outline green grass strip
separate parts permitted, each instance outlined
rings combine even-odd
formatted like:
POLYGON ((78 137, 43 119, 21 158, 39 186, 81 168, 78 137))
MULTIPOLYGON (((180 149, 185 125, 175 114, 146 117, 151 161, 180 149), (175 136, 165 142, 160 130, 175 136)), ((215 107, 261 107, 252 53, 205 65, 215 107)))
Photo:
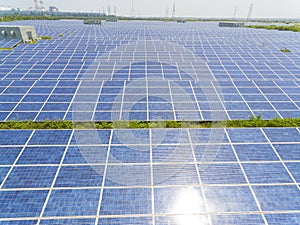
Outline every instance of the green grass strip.
POLYGON ((54 38, 51 36, 39 36, 38 38, 42 40, 51 40, 54 38))
POLYGON ((10 51, 14 49, 12 48, 4 48, 0 47, 0 51, 10 51))
POLYGON ((281 26, 271 25, 267 26, 261 25, 256 25, 258 26, 252 25, 254 26, 250 25, 252 26, 244 26, 247 28, 264 29, 268 30, 272 30, 287 31, 300 32, 300 27, 299 25, 287 26, 281 26))
POLYGON ((292 52, 288 49, 281 49, 280 51, 284 53, 287 53, 292 52))
POLYGON ((159 128, 226 128, 243 128, 266 127, 300 127, 300 118, 289 118, 281 119, 277 118, 270 120, 263 120, 259 117, 253 117, 248 120, 235 120, 214 122, 208 121, 141 121, 130 121, 102 122, 85 122, 61 121, 51 121, 49 120, 41 122, 25 121, 16 121, 0 122, 0 129, 136 129, 159 128))

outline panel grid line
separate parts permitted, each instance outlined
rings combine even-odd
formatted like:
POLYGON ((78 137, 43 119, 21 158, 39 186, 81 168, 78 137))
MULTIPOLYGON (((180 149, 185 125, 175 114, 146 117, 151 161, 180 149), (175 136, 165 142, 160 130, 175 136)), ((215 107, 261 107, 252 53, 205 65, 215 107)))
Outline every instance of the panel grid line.
POLYGON ((110 152, 112 140, 114 131, 113 130, 110 132, 109 143, 106 158, 105 164, 102 181, 101 190, 100 192, 98 205, 97 210, 97 214, 96 212, 97 217, 95 221, 95 225, 98 225, 98 218, 100 214, 102 202, 103 197, 104 187, 105 185, 107 172, 108 164, 110 156, 110 152))

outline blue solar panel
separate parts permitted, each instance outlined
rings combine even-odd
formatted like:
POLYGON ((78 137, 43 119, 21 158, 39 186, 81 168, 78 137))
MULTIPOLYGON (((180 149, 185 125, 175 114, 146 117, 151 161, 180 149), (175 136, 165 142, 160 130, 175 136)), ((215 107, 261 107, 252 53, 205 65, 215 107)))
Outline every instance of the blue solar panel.
POLYGON ((53 190, 49 199, 47 206, 45 210, 44 215, 48 217, 50 216, 54 217, 61 216, 80 216, 95 215, 97 212, 98 205, 100 194, 100 189, 86 189, 78 190, 75 189, 71 190, 53 190))
POLYGON ((90 164, 88 163, 97 164, 102 164, 106 162, 106 161, 108 146, 70 146, 67 151, 66 155, 64 159, 64 164, 90 164))
POLYGON ((47 188, 51 187, 51 185, 57 171, 57 167, 39 167, 33 166, 35 167, 15 167, 11 172, 5 183, 2 187, 3 189, 16 188, 47 188))
MULTIPOLYGON (((27 165, 30 164, 59 164, 63 155, 65 148, 64 146, 43 146, 44 147, 40 146, 36 147, 26 147, 19 158, 17 162, 17 164, 27 165)), ((14 149, 8 149, 11 151, 14 149)), ((15 151, 18 152, 20 151, 15 151)))
POLYGON ((38 191, 22 191, 18 190, 20 191, 1 191, 0 194, 0 218, 14 218, 31 217, 35 217, 39 216, 48 193, 48 191, 36 190, 38 191))
POLYGON ((99 218, 98 223, 98 225, 102 225, 117 224, 130 224, 141 225, 143 224, 147 225, 151 225, 152 223, 152 218, 148 217, 142 217, 132 218, 128 218, 124 217, 126 218, 99 218))
POLYGON ((13 164, 22 149, 22 147, 0 147, 0 164, 3 165, 9 165, 13 164))
POLYGON ((56 225, 67 224, 80 225, 84 224, 85 225, 94 225, 95 223, 95 219, 68 219, 54 220, 48 219, 50 220, 43 220, 39 223, 45 225, 56 225))
POLYGON ((239 144, 235 144, 234 147, 236 152, 238 156, 241 161, 277 161, 278 159, 277 155, 275 153, 270 145, 266 144, 253 144, 249 145, 239 144))
POLYGON ((238 186, 236 187, 205 187, 203 192, 207 195, 206 196, 207 201, 211 203, 208 207, 208 211, 215 212, 213 211, 230 212, 242 212, 257 211, 258 209, 250 190, 249 187, 238 186))
POLYGON ((20 130, 16 131, 8 130, 1 130, 0 133, 0 144, 1 146, 16 145, 24 145, 30 136, 32 132, 33 131, 27 130, 20 130))
POLYGON ((30 145, 65 145, 67 144, 69 139, 72 132, 68 130, 36 130, 33 135, 29 142, 30 145))
POLYGON ((257 186, 252 188, 254 189, 254 190, 258 199, 261 203, 262 210, 266 211, 271 210, 269 211, 291 210, 298 210, 299 208, 300 201, 299 190, 296 186, 257 186))
POLYGON ((239 165, 237 164, 213 164, 215 165, 211 165, 204 171, 200 171, 200 174, 203 184, 241 184, 246 183, 246 181, 242 172, 239 165))
POLYGON ((300 180, 299 137, 299 130, 295 128, 267 128, 231 129, 156 129, 134 130, 68 130, 2 131, 3 136, 22 137, 19 141, 11 142, 8 147, 5 141, 1 143, 0 150, 2 159, 0 169, 0 221, 4 224, 18 224, 18 220, 24 224, 35 224, 38 220, 42 224, 121 224, 125 223, 152 224, 178 223, 182 221, 191 221, 203 224, 221 224, 226 223, 235 224, 246 223, 259 224, 266 220, 268 224, 274 224, 278 221, 289 224, 297 224, 299 217, 300 194, 298 184, 300 180))
POLYGON ((1 167, 0 167, 0 180, 1 184, 2 182, 6 176, 7 172, 8 174, 9 168, 1 167))
MULTIPOLYGON (((245 222, 249 224, 264 224, 264 222, 263 218, 259 215, 247 214, 249 215, 220 215, 212 216, 212 223, 218 225, 224 224, 228 224, 237 225, 241 223, 241 222, 245 222)), ((269 222, 268 224, 270 224, 269 222)))
POLYGON ((290 225, 299 223, 300 219, 300 214, 277 214, 271 215, 273 214, 267 214, 266 217, 268 221, 268 224, 273 225, 278 224, 278 223, 290 225))
POLYGON ((266 134, 268 138, 271 142, 299 142, 300 138, 300 135, 298 130, 296 129, 280 128, 276 129, 269 128, 265 128, 263 129, 266 134))
POLYGON ((154 179, 153 183, 158 186, 163 185, 163 186, 172 185, 195 185, 199 184, 198 176, 197 173, 196 169, 194 165, 185 165, 167 164, 164 164, 160 165, 154 165, 153 167, 153 171, 154 179), (168 179, 169 176, 172 176, 172 179, 168 179))
POLYGON ((266 163, 256 164, 252 163, 254 164, 244 164, 243 166, 246 174, 248 178, 251 183, 260 183, 264 184, 271 183, 278 183, 276 184, 283 183, 291 183, 293 182, 291 178, 281 163, 274 163, 270 164, 266 163))
POLYGON ((99 120, 109 121, 120 120, 179 120, 190 121, 236 119, 248 119, 253 115, 262 115, 263 119, 294 117, 300 117, 298 71, 299 71, 297 35, 290 32, 275 33, 271 31, 251 29, 219 29, 216 23, 188 23, 183 26, 173 23, 152 22, 148 23, 118 23, 113 26, 99 27, 91 30, 79 21, 66 24, 62 21, 23 21, 22 24, 35 26, 40 35, 50 35, 56 38, 50 41, 41 40, 36 45, 20 45, 11 52, 1 52, 0 73, 2 84, 0 91, 0 105, 7 103, 15 104, 0 107, 0 121, 15 120, 99 120), (95 106, 75 113, 73 105, 86 102, 93 103, 95 106), (279 52, 283 45, 291 50, 291 54, 279 52), (58 38, 62 30, 75 34, 58 38), (213 86, 208 85, 207 81, 213 82, 213 86), (88 85, 81 81, 88 81, 88 85), (32 103, 40 103, 33 106, 32 103))
POLYGON ((300 166, 299 162, 294 162, 296 163, 288 163, 286 164, 288 169, 289 169, 291 173, 295 180, 299 183, 300 179, 300 171, 299 173, 300 166))
POLYGON ((262 143, 267 141, 266 138, 261 131, 257 129, 248 128, 243 129, 239 128, 240 129, 230 129, 228 130, 228 134, 230 138, 233 143, 243 143, 256 142, 260 142, 262 143))
POLYGON ((274 144, 274 147, 283 160, 300 160, 299 149, 300 145, 298 144, 274 144))
POLYGON ((1 224, 6 225, 35 225, 37 222, 37 220, 19 220, 17 221, 1 221, 1 224))
POLYGON ((104 190, 102 199, 103 203, 100 210, 100 215, 110 215, 143 214, 151 214, 151 188, 141 188, 139 189, 106 189, 104 190))
MULTIPOLYGON (((28 130, 0 131, 0 224, 210 224, 298 224, 300 219, 299 169, 300 161, 299 151, 300 137, 298 128, 248 128, 242 129, 208 129, 80 130, 28 130)), ((41 40, 35 45, 19 45, 13 51, 0 51, 0 120, 72 120, 76 121, 165 120, 199 121, 204 120, 249 119, 253 114, 266 119, 300 116, 299 48, 298 33, 247 29, 221 29, 213 22, 202 23, 124 22, 95 27, 85 26, 79 21, 19 21, 18 24, 35 25, 39 35, 54 36, 54 40, 41 40), (290 49, 291 53, 279 52, 283 46, 290 49), (58 36, 64 30, 64 37, 58 36)), ((12 42, 0 41, 0 47, 11 46, 12 42)))
POLYGON ((59 175, 56 180, 55 187, 90 187, 94 186, 98 187, 102 185, 102 181, 104 173, 104 166, 92 166, 94 167, 88 166, 65 166, 61 168, 59 175))
POLYGON ((14 112, 10 114, 8 118, 9 120, 22 121, 26 121, 30 120, 33 121, 37 114, 37 112, 14 112))
POLYGON ((114 163, 118 161, 119 162, 132 163, 150 163, 150 150, 149 146, 145 145, 147 146, 134 146, 134 149, 133 149, 129 146, 111 146, 110 151, 110 156, 109 162, 114 163))

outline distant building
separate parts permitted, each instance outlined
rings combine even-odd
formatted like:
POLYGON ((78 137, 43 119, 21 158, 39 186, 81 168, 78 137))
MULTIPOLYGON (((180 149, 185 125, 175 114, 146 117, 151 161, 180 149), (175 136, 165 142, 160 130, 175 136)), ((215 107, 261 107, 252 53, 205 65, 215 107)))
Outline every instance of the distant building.
POLYGON ((118 22, 118 19, 116 18, 110 18, 105 20, 107 21, 105 22, 118 22))
POLYGON ((241 22, 219 22, 219 27, 233 27, 231 28, 235 27, 239 28, 240 27, 244 27, 245 25, 245 23, 241 22))
POLYGON ((0 39, 18 39, 24 42, 24 43, 27 42, 35 40, 37 40, 37 35, 34 27, 32 26, 0 26, 0 39))
POLYGON ((177 20, 177 23, 186 23, 186 21, 184 20, 177 20))
POLYGON ((85 19, 84 22, 85 25, 104 25, 105 23, 105 21, 104 20, 96 19, 85 19))
POLYGON ((49 6, 49 12, 51 13, 55 13, 59 12, 59 9, 57 7, 53 6, 49 6))

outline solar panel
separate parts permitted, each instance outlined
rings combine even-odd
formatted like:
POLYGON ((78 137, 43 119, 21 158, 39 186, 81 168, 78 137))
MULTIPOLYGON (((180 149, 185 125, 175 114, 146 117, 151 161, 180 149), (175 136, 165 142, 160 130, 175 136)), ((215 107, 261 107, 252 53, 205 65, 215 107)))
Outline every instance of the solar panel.
MULTIPOLYGON (((72 130, 0 130, 0 224, 210 224, 297 224, 300 220, 300 172, 300 130, 296 128, 259 128, 227 129, 212 129, 72 130)), ((41 121, 46 120, 100 121, 133 120, 160 121, 172 120, 193 121, 236 119, 248 119, 252 115, 262 115, 263 119, 294 117, 300 117, 299 83, 299 33, 244 29, 220 29, 215 22, 182 24, 158 22, 123 22, 98 26, 85 26, 79 21, 18 21, 10 24, 35 25, 39 35, 53 36, 53 40, 41 40, 35 45, 22 44, 10 51, 0 51, 0 121, 19 120, 41 121), (284 48, 289 48, 290 53, 279 52, 284 48)), ((0 47, 10 46, 12 42, 0 41, 0 47)))
POLYGON ((226 129, 203 129, 166 129, 122 130, 52 130, 0 131, 0 164, 0 221, 4 224, 36 224, 39 220, 40 224, 96 224, 164 224, 169 223, 182 224, 187 221, 205 224, 236 223, 262 223, 275 224, 279 221, 284 224, 291 222, 298 223, 300 194, 298 182, 300 178, 299 169, 300 163, 299 159, 300 131, 296 128, 248 128, 240 129, 228 128, 226 129), (7 135, 14 137, 15 142, 7 142, 7 135))
POLYGON ((67 24, 61 21, 23 21, 17 23, 35 25, 39 35, 51 35, 55 39, 48 41, 40 41, 35 45, 20 45, 12 51, 3 51, 0 66, 1 70, 0 77, 2 81, 9 82, 0 89, 0 121, 31 119, 29 120, 39 121, 48 119, 99 120, 193 120, 249 119, 252 114, 261 115, 265 119, 289 117, 299 117, 299 66, 298 33, 269 31, 250 29, 218 29, 215 23, 188 23, 182 26, 172 23, 153 22, 149 23, 133 23, 127 22, 90 28, 81 24, 81 21, 74 21, 67 24), (78 98, 87 100, 95 106, 87 106, 88 111, 74 112, 74 102, 78 98), (85 87, 81 82, 87 80, 98 88, 85 87), (284 47, 290 49, 290 55, 279 51, 284 47), (179 109, 183 102, 188 102, 184 110, 179 109), (205 81, 213 81, 213 86, 205 81), (231 82, 224 86, 221 82, 231 82), (64 36, 58 37, 63 30, 64 36), (155 96, 160 98, 154 101, 155 96), (219 107, 215 107, 217 101, 219 107))
MULTIPOLYGON (((214 111, 220 111, 227 115, 223 119, 247 119, 253 114, 257 115, 261 114, 264 119, 270 119, 276 117, 288 117, 287 114, 296 117, 299 115, 299 88, 295 82, 289 83, 290 87, 286 87, 284 83, 271 82, 272 86, 259 86, 265 84, 257 82, 249 82, 246 87, 244 83, 233 82, 224 86, 221 84, 211 83, 202 86, 200 81, 196 82, 174 81, 165 81, 160 84, 153 82, 146 83, 138 81, 129 83, 122 82, 112 83, 112 81, 105 82, 101 85, 97 87, 84 86, 86 83, 76 87, 76 83, 64 81, 60 81, 49 83, 37 83, 25 81, 12 82, 8 87, 4 88, 0 97, 1 105, 0 109, 2 113, 7 115, 4 120, 8 120, 26 118, 34 120, 40 120, 51 119, 52 116, 63 120, 67 114, 71 115, 74 111, 90 111, 96 115, 100 114, 105 111, 109 114, 114 111, 118 111, 120 114, 118 118, 130 119, 135 117, 135 111, 142 111, 145 115, 139 120, 155 120, 147 118, 156 113, 161 116, 160 111, 170 111, 170 115, 169 119, 184 120, 210 120, 205 115, 214 113, 214 111), (191 114, 190 119, 183 111, 191 114), (245 113, 242 117, 236 113, 245 113), (214 92, 216 87, 219 93, 214 92), (178 118, 173 114, 179 114, 178 118)), ((107 119, 103 118, 91 118, 88 120, 112 120, 108 115, 107 119)))

